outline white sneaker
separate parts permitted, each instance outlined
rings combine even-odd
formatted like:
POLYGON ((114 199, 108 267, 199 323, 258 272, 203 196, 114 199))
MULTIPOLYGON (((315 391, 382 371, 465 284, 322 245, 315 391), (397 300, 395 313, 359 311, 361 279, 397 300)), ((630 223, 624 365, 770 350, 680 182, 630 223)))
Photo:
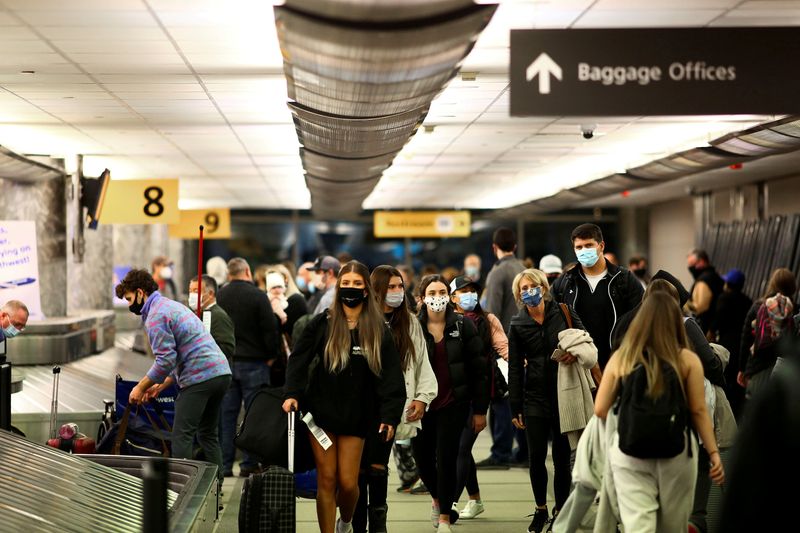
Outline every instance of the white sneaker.
POLYGON ((353 533, 354 531, 353 527, 352 522, 348 523, 342 521, 341 518, 338 518, 336 524, 336 533, 353 533))
POLYGON ((470 519, 474 518, 485 511, 484 506, 480 500, 469 500, 460 513, 459 516, 462 519, 470 519))
POLYGON ((432 506, 431 514, 431 518, 432 524, 434 528, 438 528, 439 526, 439 521, 440 511, 438 507, 432 506))
POLYGON ((438 533, 452 533, 451 525, 449 523, 441 522, 438 525, 438 533))

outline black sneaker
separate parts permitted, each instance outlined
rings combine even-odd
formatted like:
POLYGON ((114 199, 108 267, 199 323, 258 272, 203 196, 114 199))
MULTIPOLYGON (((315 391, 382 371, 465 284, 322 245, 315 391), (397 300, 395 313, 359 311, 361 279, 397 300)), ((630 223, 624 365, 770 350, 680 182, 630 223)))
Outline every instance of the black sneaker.
POLYGON ((396 490, 401 493, 409 493, 420 478, 418 476, 414 476, 409 482, 401 484, 396 490))
POLYGON ((506 470, 510 468, 509 464, 497 460, 490 456, 490 457, 476 463, 476 469, 497 470, 506 470))
POLYGON ((534 514, 529 516, 534 516, 528 529, 528 533, 542 533, 544 528, 547 524, 549 520, 547 508, 541 509, 537 508, 534 514))
POLYGON ((554 523, 559 513, 559 509, 554 509, 552 515, 552 517, 549 523, 546 533, 552 533, 554 523))
POLYGON ((427 488, 423 482, 420 482, 418 485, 410 490, 410 494, 418 495, 423 494, 429 494, 429 492, 427 488))

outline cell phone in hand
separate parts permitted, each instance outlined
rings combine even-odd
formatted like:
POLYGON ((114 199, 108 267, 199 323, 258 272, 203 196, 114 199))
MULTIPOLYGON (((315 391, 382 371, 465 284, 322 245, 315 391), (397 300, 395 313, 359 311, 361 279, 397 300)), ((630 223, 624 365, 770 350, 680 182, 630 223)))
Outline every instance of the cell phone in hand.
POLYGON ((381 436, 384 442, 388 440, 388 428, 386 427, 382 427, 379 431, 379 436, 381 436))

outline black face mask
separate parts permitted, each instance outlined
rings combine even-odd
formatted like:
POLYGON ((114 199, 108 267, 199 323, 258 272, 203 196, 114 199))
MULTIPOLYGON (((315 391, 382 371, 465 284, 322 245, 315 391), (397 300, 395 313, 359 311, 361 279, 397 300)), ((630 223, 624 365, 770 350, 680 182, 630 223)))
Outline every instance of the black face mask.
POLYGON ((133 313, 137 315, 141 315, 144 304, 144 298, 140 295, 138 293, 133 302, 129 307, 129 310, 133 313))
POLYGON ((363 288, 347 287, 340 287, 338 290, 338 298, 346 307, 354 308, 363 303, 366 298, 363 288))
POLYGON ((647 270, 646 268, 637 268, 639 269, 635 269, 632 271, 636 277, 640 278, 644 278, 646 274, 647 270))
POLYGON ((692 267, 688 267, 689 272, 690 272, 694 279, 696 279, 699 275, 701 271, 701 270, 694 266, 690 266, 692 267))

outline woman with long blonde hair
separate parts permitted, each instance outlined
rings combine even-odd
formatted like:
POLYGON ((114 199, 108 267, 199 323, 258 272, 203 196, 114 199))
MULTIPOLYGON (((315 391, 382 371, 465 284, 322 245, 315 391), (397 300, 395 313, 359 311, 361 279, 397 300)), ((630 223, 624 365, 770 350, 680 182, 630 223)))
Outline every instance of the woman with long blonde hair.
MULTIPOLYGON (((710 458, 711 466, 709 474, 713 481, 721 484, 724 480, 724 471, 704 397, 703 368, 698 356, 687 348, 688 342, 680 309, 672 296, 664 292, 654 292, 643 302, 620 347, 611 357, 605 368, 595 403, 595 414, 604 420, 617 398, 620 388, 630 374, 641 365, 647 376, 647 396, 656 399, 665 394, 672 379, 677 379, 686 402, 692 425, 701 438, 710 458)), ((622 521, 626 531, 685 531, 692 508, 697 465, 697 440, 692 436, 687 443, 692 449, 668 458, 644 459, 628 455, 619 449, 619 434, 615 433, 608 453, 622 521)))
POLYGON ((309 434, 318 474, 317 512, 320 533, 352 533, 352 516, 359 497, 358 477, 361 456, 367 434, 373 432, 381 434, 385 440, 390 441, 400 420, 406 396, 405 385, 399 357, 391 332, 385 325, 382 310, 375 296, 367 267, 356 261, 350 261, 341 268, 336 285, 336 299, 328 312, 317 315, 306 327, 289 358, 283 410, 289 412, 300 407, 311 415, 332 443, 326 450, 312 434, 309 434), (377 403, 381 424, 373 426, 373 407, 377 403), (341 516, 336 520, 337 504, 341 516))

